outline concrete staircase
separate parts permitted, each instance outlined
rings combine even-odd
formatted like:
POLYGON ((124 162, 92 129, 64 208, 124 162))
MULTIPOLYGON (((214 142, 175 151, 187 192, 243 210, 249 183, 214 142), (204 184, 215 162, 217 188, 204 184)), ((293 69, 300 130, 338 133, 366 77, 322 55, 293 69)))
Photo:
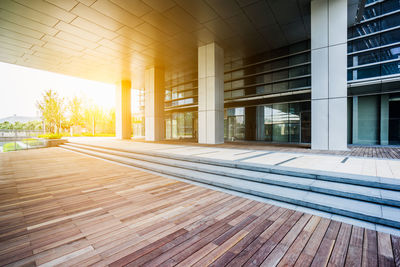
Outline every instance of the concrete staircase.
POLYGON ((60 146, 60 147, 77 152, 161 173, 226 189, 284 202, 365 221, 400 229, 400 179, 395 179, 306 170, 279 166, 269 166, 258 164, 252 164, 235 161, 229 161, 210 159, 200 157, 175 155, 151 151, 137 150, 127 150, 76 143, 68 143, 60 146))

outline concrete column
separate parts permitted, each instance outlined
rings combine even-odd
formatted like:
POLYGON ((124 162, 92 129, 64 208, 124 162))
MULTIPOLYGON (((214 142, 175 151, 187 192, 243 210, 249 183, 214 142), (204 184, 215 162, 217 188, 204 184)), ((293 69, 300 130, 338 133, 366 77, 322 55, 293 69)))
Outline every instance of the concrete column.
POLYGON ((358 117, 359 119, 358 112, 358 96, 353 96, 353 103, 352 107, 353 109, 352 126, 353 129, 352 134, 352 142, 353 144, 357 144, 358 142, 358 117))
POLYGON ((120 139, 131 139, 131 126, 132 128, 131 121, 131 82, 128 80, 123 80, 117 84, 116 89, 116 137, 120 139))
POLYGON ((224 142, 224 53, 223 49, 214 43, 198 47, 198 142, 205 144, 218 144, 224 142))
POLYGON ((312 149, 329 150, 347 150, 347 77, 346 73, 347 61, 347 0, 311 0, 311 51, 312 85, 312 134, 311 143, 312 149))
POLYGON ((164 70, 160 68, 153 67, 146 70, 145 73, 145 141, 159 141, 164 139, 164 96, 165 92, 164 83, 164 70))
POLYGON ((381 95, 380 114, 380 144, 383 145, 388 145, 389 143, 389 135, 388 137, 389 129, 389 95, 387 94, 383 94, 385 95, 381 95))

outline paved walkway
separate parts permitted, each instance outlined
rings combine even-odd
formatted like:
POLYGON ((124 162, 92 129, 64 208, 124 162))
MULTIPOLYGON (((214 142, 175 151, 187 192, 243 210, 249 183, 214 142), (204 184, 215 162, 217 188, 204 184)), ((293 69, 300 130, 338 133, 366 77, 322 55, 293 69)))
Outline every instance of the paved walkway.
POLYGON ((82 143, 134 150, 136 149, 154 150, 167 153, 190 156, 195 156, 213 159, 219 159, 271 165, 285 166, 306 169, 317 170, 364 175, 379 177, 396 178, 400 178, 400 160, 396 159, 389 159, 340 155, 332 155, 315 153, 300 151, 287 151, 259 149, 259 147, 254 147, 248 148, 244 146, 237 147, 205 146, 176 144, 154 143, 133 141, 129 140, 125 141, 118 140, 114 138, 92 138, 69 138, 70 142, 82 143))
MULTIPOLYGON (((86 156, 56 148, 0 153, 0 265, 31 266, 120 266, 128 264, 132 266, 243 266, 310 266, 323 266, 328 263, 332 266, 400 266, 400 237, 356 226, 223 193, 86 156)), ((259 152, 231 151, 215 151, 211 154, 242 160, 259 152)), ((145 144, 150 149, 171 149, 187 154, 202 154, 205 150, 192 151, 184 147, 145 144)), ((126 146, 130 142, 118 142, 126 146)))
POLYGON ((347 151, 338 151, 316 150, 312 150, 306 145, 289 145, 271 144, 263 142, 250 141, 246 141, 226 142, 223 144, 213 145, 209 145, 199 144, 194 142, 178 141, 171 141, 166 141, 158 142, 158 143, 179 145, 202 146, 211 146, 223 148, 245 149, 266 150, 270 151, 291 152, 296 152, 308 154, 319 154, 336 155, 345 156, 368 157, 381 158, 396 159, 400 159, 400 146, 369 146, 353 145, 349 145, 347 151))

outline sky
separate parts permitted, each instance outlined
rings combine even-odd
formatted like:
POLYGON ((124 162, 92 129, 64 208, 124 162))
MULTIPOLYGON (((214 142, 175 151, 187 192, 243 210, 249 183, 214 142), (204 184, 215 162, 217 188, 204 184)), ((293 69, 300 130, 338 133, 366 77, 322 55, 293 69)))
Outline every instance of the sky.
POLYGON ((97 82, 54 73, 0 62, 0 119, 6 117, 15 115, 20 116, 38 116, 36 105, 36 101, 40 99, 44 91, 51 89, 57 91, 61 97, 72 99, 74 96, 83 97, 107 110, 115 107, 115 85, 97 82))

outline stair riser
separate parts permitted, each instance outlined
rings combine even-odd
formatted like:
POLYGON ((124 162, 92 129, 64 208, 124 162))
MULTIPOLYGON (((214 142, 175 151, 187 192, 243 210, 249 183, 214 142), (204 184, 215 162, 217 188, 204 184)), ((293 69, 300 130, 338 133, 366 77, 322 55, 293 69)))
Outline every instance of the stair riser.
MULTIPOLYGON (((287 187, 304 190, 327 194, 359 200, 371 202, 375 203, 400 207, 400 201, 396 201, 388 199, 377 198, 372 196, 363 195, 355 193, 351 193, 330 189, 317 187, 312 185, 306 185, 295 183, 286 182, 263 178, 258 177, 254 177, 232 173, 233 172, 223 172, 225 171, 217 172, 213 171, 204 167, 198 167, 188 166, 184 164, 177 163, 165 162, 162 157, 161 161, 153 158, 153 159, 148 156, 137 155, 129 152, 129 155, 120 155, 119 152, 111 150, 107 150, 107 152, 102 151, 96 148, 81 148, 102 153, 107 153, 112 155, 119 156, 127 157, 132 159, 144 161, 159 164, 163 164, 169 166, 180 168, 208 173, 217 175, 224 176, 256 182, 287 187)), ((294 181, 295 181, 296 177, 293 177, 294 181)), ((80 146, 73 146, 76 147, 80 146)))
POLYGON ((161 168, 156 169, 153 167, 149 167, 145 164, 137 164, 130 162, 125 161, 111 158, 106 155, 94 153, 86 151, 81 151, 73 148, 65 147, 64 148, 74 151, 109 160, 116 162, 157 172, 167 175, 173 176, 218 187, 235 191, 248 194, 280 201, 296 205, 310 208, 336 214, 354 218, 366 221, 380 224, 392 227, 400 228, 400 222, 379 218, 363 214, 340 209, 334 208, 327 206, 305 201, 290 198, 253 190, 249 190, 234 186, 217 182, 211 182, 207 180, 166 170, 161 168))

